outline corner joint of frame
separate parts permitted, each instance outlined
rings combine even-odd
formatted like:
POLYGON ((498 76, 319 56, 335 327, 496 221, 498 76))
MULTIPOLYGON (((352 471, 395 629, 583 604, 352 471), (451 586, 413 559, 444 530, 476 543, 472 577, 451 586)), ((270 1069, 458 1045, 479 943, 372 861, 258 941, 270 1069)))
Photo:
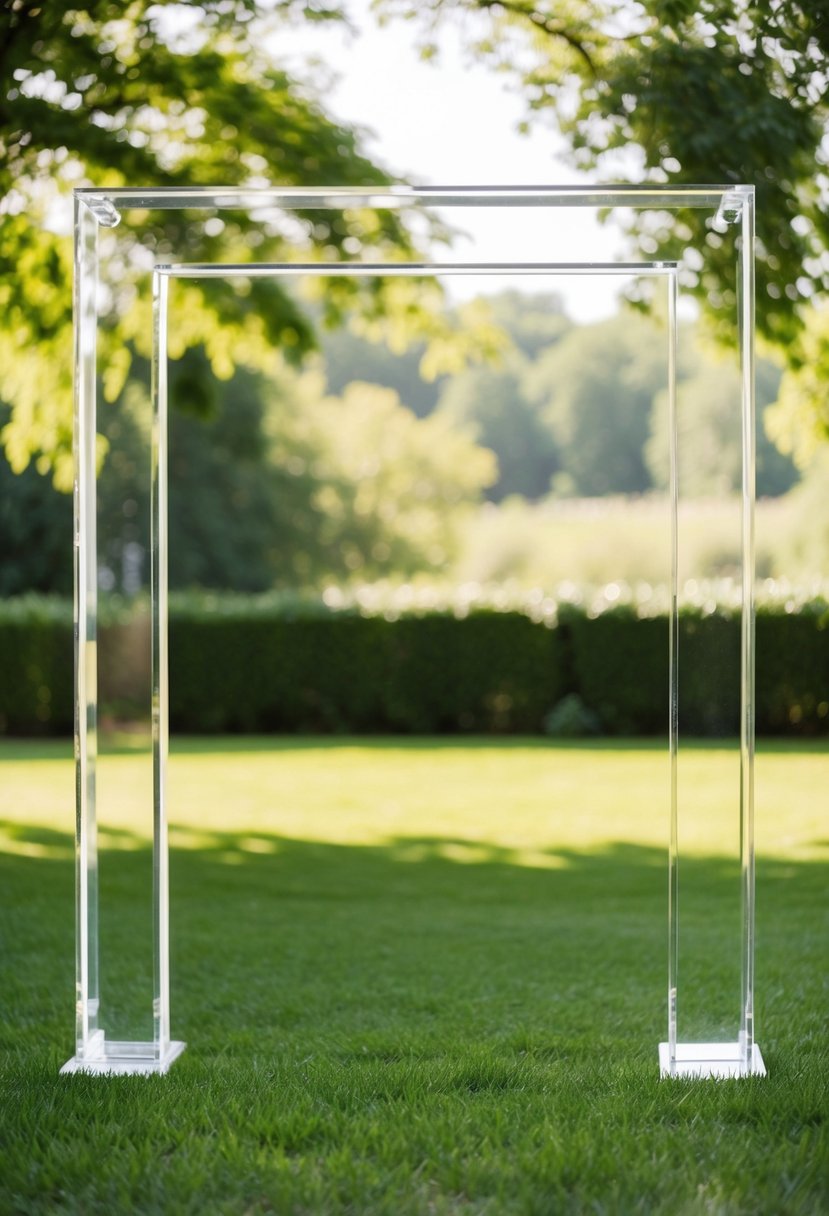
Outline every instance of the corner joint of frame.
POLYGON ((717 222, 729 226, 737 225, 742 219, 746 196, 744 192, 734 190, 724 193, 720 202, 716 217, 717 222))
POLYGON ((110 228, 116 227, 121 222, 121 214, 111 200, 105 197, 94 195, 85 195, 82 200, 100 226, 110 228))

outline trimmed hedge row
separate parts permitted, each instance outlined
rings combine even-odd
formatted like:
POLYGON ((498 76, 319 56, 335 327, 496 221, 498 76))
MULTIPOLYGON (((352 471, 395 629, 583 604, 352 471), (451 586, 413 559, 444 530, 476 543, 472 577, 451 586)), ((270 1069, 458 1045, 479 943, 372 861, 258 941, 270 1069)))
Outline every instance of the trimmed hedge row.
POLYGON ((72 603, 67 601, 32 596, 0 601, 0 733, 24 735, 72 733, 74 715, 73 698, 74 676, 72 603))
POLYGON ((239 616, 178 616, 170 622, 170 714, 172 729, 206 731, 331 731, 432 733, 453 732, 537 732, 544 715, 564 692, 562 638, 558 631, 534 624, 525 614, 484 611, 460 620, 451 614, 432 614, 389 621, 383 617, 342 613, 278 619, 239 616))
MULTIPOLYGON (((460 618, 448 609, 393 618, 310 606, 249 608, 236 601, 232 607, 175 606, 170 620, 170 713, 173 730, 197 732, 423 732, 540 732, 547 714, 565 695, 576 693, 609 734, 659 734, 666 730, 668 670, 668 619, 664 616, 640 616, 633 606, 619 605, 593 616, 570 605, 560 607, 556 625, 534 621, 521 610, 474 609, 460 618)), ((68 733, 72 726, 72 607, 52 600, 0 601, 0 732, 15 734, 68 733)), ((769 734, 829 734, 829 609, 819 601, 792 613, 781 606, 760 608, 757 619, 757 730, 769 734)), ((735 735, 739 729, 740 626, 738 614, 687 608, 680 616, 680 730, 690 735, 735 735)), ((110 691, 101 687, 101 712, 117 718, 130 716, 129 674, 110 691)), ((128 637, 122 620, 102 631, 101 649, 128 637)), ((146 681, 146 663, 135 664, 136 677, 146 681)))
MULTIPOLYGON (((569 637, 574 689, 611 735, 662 733, 666 728, 666 695, 669 667, 669 626, 667 617, 640 618, 632 607, 622 606, 592 618, 579 611, 563 612, 560 627, 569 637)), ((780 606, 760 606, 756 618, 756 730, 763 735, 829 735, 829 608, 819 603, 803 605, 797 613, 780 606)), ((698 609, 682 609, 679 620, 679 732, 694 736, 736 736, 740 729, 741 640, 739 614, 722 611, 708 615, 698 609)))
MULTIPOLYGON (((664 616, 640 618, 632 607, 622 606, 592 618, 577 612, 566 612, 562 626, 570 635, 575 690, 599 718, 607 733, 622 735, 660 733, 666 731, 669 672, 669 619, 664 616)), ((738 735, 740 728, 740 618, 726 614, 704 615, 698 610, 684 610, 679 621, 679 732, 704 736, 738 735)))

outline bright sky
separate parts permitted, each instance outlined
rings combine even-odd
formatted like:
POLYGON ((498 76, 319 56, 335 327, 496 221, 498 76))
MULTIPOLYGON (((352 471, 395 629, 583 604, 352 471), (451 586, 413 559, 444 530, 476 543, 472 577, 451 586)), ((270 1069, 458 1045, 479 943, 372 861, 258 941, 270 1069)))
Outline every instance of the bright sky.
MULTIPOLYGON (((588 181, 568 167, 562 155, 563 139, 551 126, 537 126, 530 135, 520 135, 515 128, 526 113, 521 99, 500 75, 465 56, 456 33, 448 26, 441 35, 438 65, 420 60, 411 23, 396 21, 381 29, 370 13, 368 0, 348 0, 347 8, 360 33, 355 37, 329 23, 285 31, 271 39, 270 48, 276 57, 298 68, 309 55, 316 56, 336 75, 333 86, 325 91, 326 106, 339 120, 367 129, 364 150, 401 177, 415 185, 547 185, 588 181)), ((583 209, 558 210, 554 216, 543 210, 485 212, 454 208, 446 218, 469 234, 469 240, 456 242, 455 255, 459 261, 476 255, 496 261, 614 260, 619 251, 619 235, 612 227, 600 225, 583 209)), ((531 279, 524 277, 509 284, 529 291, 554 290, 563 295, 573 318, 587 321, 613 312, 621 281, 604 278, 531 279)), ((481 286, 475 278, 452 279, 453 295, 468 296, 481 286)))

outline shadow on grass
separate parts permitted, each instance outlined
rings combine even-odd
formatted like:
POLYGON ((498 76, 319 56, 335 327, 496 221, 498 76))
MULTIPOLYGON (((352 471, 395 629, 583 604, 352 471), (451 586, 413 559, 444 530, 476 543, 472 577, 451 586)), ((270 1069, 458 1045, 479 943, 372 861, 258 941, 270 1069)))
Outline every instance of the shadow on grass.
MULTIPOLYGON (((663 1032, 666 978, 666 872, 664 851, 617 841, 593 852, 547 849, 530 865, 519 854, 490 844, 433 837, 402 837, 381 845, 342 845, 246 832, 179 833, 171 857, 173 948, 173 1031, 191 1042, 191 1056, 279 1054, 294 1044, 326 1044, 326 1050, 437 1053, 453 1042, 492 1042, 588 1056, 597 1050, 649 1061, 663 1032)), ((22 848, 17 855, 0 855, 3 955, 0 972, 6 997, 2 1047, 15 1050, 49 1047, 58 1059, 69 1054, 73 997, 73 843, 67 834, 0 823, 0 831, 22 848)), ((758 871, 758 1017, 762 1038, 819 1035, 824 934, 816 909, 825 907, 828 865, 763 858, 758 871)), ((732 862, 709 857, 684 861, 681 882, 689 893, 682 924, 688 945, 680 977, 685 1011, 706 1021, 713 1037, 729 1037, 739 1005, 737 876, 732 862)), ((101 856, 102 912, 106 920, 103 997, 117 985, 120 1002, 150 1008, 150 852, 142 842, 123 833, 101 856)))

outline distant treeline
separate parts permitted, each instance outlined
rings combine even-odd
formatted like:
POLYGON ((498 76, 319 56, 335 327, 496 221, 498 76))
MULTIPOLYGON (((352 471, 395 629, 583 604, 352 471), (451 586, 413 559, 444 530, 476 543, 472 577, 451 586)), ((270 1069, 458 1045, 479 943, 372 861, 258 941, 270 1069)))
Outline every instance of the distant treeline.
MULTIPOLYGON (((170 578, 172 587, 251 591, 405 577, 451 567, 461 551, 463 513, 486 498, 638 494, 667 485, 667 333, 659 321, 628 309, 607 321, 577 326, 565 316, 559 298, 506 293, 485 300, 486 327, 501 357, 430 381, 422 374, 425 346, 399 353, 344 329, 322 334, 322 351, 298 372, 276 362, 272 376, 240 370, 226 382, 213 378, 203 353, 192 351, 170 365, 170 578)), ((105 456, 98 485, 101 587, 130 594, 149 584, 150 456, 151 415, 142 360, 133 358, 133 378, 112 403, 102 393, 98 419, 105 456)), ((739 384, 734 354, 718 361, 686 323, 679 334, 678 397, 681 490, 684 496, 722 497, 740 488, 739 384)), ((33 464, 19 475, 0 457, 0 597, 36 592, 72 594, 72 505, 33 464)), ((779 372, 762 361, 758 366, 758 493, 779 496, 797 480, 794 466, 771 445, 762 427, 762 412, 776 398, 779 372)), ((0 428, 9 413, 0 403, 0 428)))
MULTIPOLYGON (((559 296, 508 291, 486 299, 494 320, 510 340, 502 359, 427 383, 419 373, 420 347, 400 354, 341 329, 322 337, 329 386, 340 393, 351 380, 364 380, 394 388, 402 402, 421 416, 437 413, 466 428, 498 457, 498 478, 486 493, 494 502, 514 493, 532 500, 554 492, 563 496, 598 497, 610 494, 640 494, 666 488, 669 474, 667 329, 659 318, 624 308, 615 317, 580 325, 568 318, 559 296)), ((693 324, 685 323, 679 328, 677 372, 681 492, 693 496, 718 498, 741 489, 740 382, 735 353, 715 350, 693 324)), ((773 363, 757 361, 757 489, 760 496, 779 496, 793 485, 798 475, 790 459, 781 455, 765 434, 762 415, 777 398, 781 372, 773 363)))

